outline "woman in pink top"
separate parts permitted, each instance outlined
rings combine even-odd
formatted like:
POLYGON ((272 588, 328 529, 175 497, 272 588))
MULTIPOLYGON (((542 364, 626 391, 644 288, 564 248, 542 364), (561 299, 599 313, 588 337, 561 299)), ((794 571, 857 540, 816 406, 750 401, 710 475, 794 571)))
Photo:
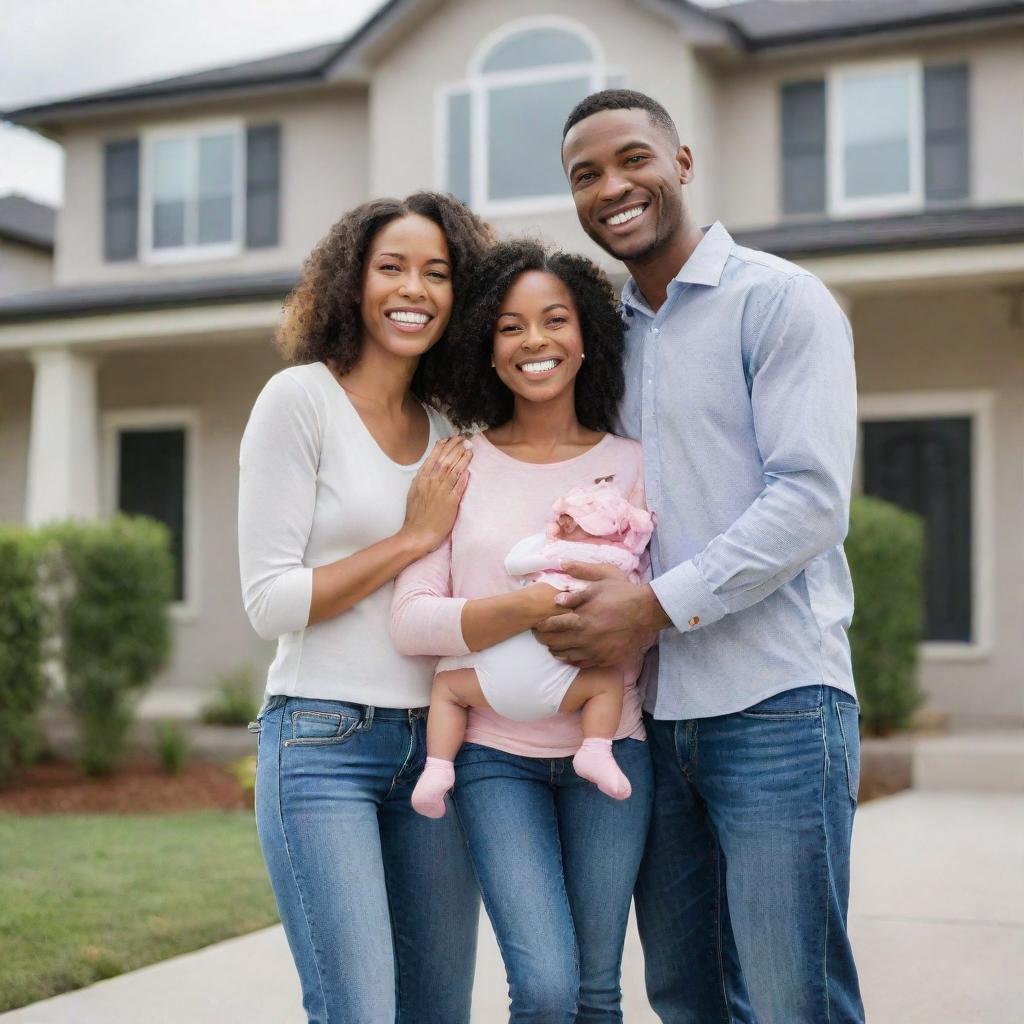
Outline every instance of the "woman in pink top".
MULTIPOLYGON (((501 643, 561 611, 555 589, 541 582, 523 586, 506 571, 505 557, 516 540, 543 530, 553 504, 571 489, 607 480, 634 504, 643 506, 643 470, 639 444, 608 433, 623 389, 622 328, 610 285, 597 267, 582 257, 547 253, 538 244, 523 241, 499 244, 482 260, 469 287, 467 324, 451 341, 448 380, 440 388, 454 423, 488 428, 474 437, 471 475, 450 540, 398 576, 392 611, 392 636, 402 653, 460 656, 501 643)), ((629 799, 615 801, 575 773, 571 761, 582 740, 579 714, 559 714, 539 721, 514 722, 489 709, 471 709, 466 742, 456 758, 454 800, 509 977, 512 1022, 620 1021, 620 964, 631 895, 651 814, 652 778, 636 684, 638 665, 625 672, 623 711, 613 738, 614 757, 633 789, 629 799)))

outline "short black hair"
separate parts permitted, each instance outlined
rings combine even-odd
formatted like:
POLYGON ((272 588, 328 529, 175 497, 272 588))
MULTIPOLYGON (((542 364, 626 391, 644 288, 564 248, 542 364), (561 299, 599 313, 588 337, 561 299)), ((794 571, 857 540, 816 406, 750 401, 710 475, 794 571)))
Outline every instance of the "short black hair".
POLYGON ((646 111, 652 123, 666 132, 677 148, 679 144, 679 135, 675 123, 667 111, 658 101, 647 95, 633 90, 623 89, 608 89, 587 96, 576 105, 569 114, 563 127, 562 136, 563 143, 568 132, 579 122, 601 111, 640 109, 646 111))
POLYGON ((501 306, 510 289, 522 274, 533 270, 553 274, 568 288, 576 308, 586 357, 575 378, 575 408, 578 421, 589 430, 611 431, 624 389, 623 350, 623 323, 613 289, 606 275, 596 264, 583 256, 550 250, 537 241, 522 239, 497 243, 476 262, 466 287, 465 314, 450 332, 447 354, 436 392, 441 407, 456 426, 464 429, 497 427, 512 418, 515 397, 492 368, 493 335, 501 306))

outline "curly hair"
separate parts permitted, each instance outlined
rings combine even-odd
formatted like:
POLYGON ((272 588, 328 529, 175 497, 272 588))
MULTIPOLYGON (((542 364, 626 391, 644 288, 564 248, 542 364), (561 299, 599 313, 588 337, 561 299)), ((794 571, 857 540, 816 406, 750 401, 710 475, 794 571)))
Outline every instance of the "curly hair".
POLYGON ((362 293, 364 264, 373 239, 388 223, 414 213, 435 222, 446 238, 451 263, 453 307, 447 330, 433 347, 421 357, 410 388, 421 401, 434 398, 439 367, 447 362, 446 351, 449 333, 463 316, 466 276, 494 240, 490 227, 453 196, 431 192, 417 192, 403 200, 388 198, 371 200, 342 215, 306 259, 299 282, 285 301, 283 318, 276 334, 276 344, 283 357, 294 364, 331 360, 339 373, 346 374, 356 365, 362 348, 363 326, 359 302, 362 293))
POLYGON ((453 422, 462 429, 499 426, 512 418, 515 398, 491 366, 494 331, 501 305, 514 283, 524 272, 541 271, 554 275, 568 288, 576 308, 586 356, 575 379, 575 405, 578 421, 589 430, 611 431, 624 388, 623 357, 623 325, 612 286, 601 269, 586 257, 549 250, 534 240, 515 240, 494 244, 476 267, 466 288, 465 315, 449 338, 447 356, 436 390, 440 405, 453 422))

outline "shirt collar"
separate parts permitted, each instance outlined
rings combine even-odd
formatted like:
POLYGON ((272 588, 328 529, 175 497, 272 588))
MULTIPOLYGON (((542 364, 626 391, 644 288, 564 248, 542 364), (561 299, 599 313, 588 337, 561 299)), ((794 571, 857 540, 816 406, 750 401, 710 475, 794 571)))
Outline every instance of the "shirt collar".
MULTIPOLYGON (((704 236, 674 278, 672 283, 693 284, 715 287, 719 285, 725 266, 734 244, 733 240, 720 221, 704 229, 704 236)), ((623 287, 622 298, 623 304, 646 312, 650 308, 631 277, 623 287)))

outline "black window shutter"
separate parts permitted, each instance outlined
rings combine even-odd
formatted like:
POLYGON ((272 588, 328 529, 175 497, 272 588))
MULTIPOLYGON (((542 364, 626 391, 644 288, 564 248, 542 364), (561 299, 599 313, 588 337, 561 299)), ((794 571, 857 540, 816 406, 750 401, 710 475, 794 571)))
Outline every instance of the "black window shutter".
POLYGON ((279 243, 280 161, 280 127, 277 123, 248 126, 246 144, 246 248, 272 247, 279 243))
POLYGON ((106 143, 104 150, 104 260, 111 261, 135 259, 137 255, 139 215, 139 139, 133 138, 106 143))
POLYGON ((925 169, 926 197, 927 201, 949 201, 967 198, 970 188, 970 129, 968 68, 966 63, 946 66, 926 67, 924 71, 925 169))
POLYGON ((826 206, 826 115, 825 84, 823 80, 783 84, 781 92, 782 175, 782 207, 785 214, 824 213, 826 206))

